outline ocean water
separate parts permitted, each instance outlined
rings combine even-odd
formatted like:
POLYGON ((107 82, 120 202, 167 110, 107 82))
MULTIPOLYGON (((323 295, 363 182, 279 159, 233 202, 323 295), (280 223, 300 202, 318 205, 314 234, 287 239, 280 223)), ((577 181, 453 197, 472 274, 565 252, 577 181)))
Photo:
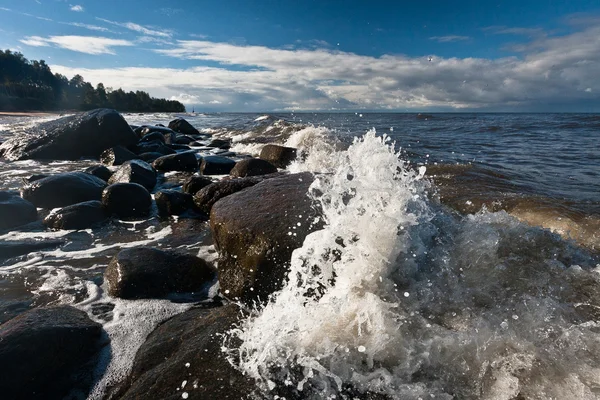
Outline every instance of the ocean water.
MULTIPOLYGON (((600 399, 600 168, 600 116, 587 114, 287 114, 200 114, 183 116, 200 130, 234 140, 233 151, 257 155, 265 143, 279 143, 299 148, 304 156, 287 169, 320 173, 308 194, 322 206, 326 227, 308 236, 301 248, 294 250, 288 284, 265 306, 250 311, 250 316, 222 337, 224 354, 236 368, 258 380, 257 398, 525 399, 600 399)), ((63 245, 0 262, 0 322, 29 308, 56 303, 74 304, 104 325, 114 346, 99 368, 98 383, 90 397, 102 399, 104 388, 127 374, 137 347, 159 322, 216 293, 217 287, 208 288, 201 298, 126 302, 106 296, 100 276, 111 258, 120 248, 144 245, 178 249, 210 258, 216 257, 206 223, 182 218, 164 220, 155 217, 140 221, 114 221, 103 229, 80 231, 46 231, 38 224, 16 231, 0 233, 0 240, 63 240, 63 245), (135 325, 144 315, 145 325, 135 325)), ((73 162, 0 162, 0 189, 19 189, 22 179, 32 174, 80 170, 94 162, 85 160, 73 162)), ((1 117, 0 141, 37 119, 1 117)), ((175 116, 167 113, 124 116, 132 124, 167 123, 175 116)), ((160 185, 176 186, 179 176, 169 176, 160 185)))

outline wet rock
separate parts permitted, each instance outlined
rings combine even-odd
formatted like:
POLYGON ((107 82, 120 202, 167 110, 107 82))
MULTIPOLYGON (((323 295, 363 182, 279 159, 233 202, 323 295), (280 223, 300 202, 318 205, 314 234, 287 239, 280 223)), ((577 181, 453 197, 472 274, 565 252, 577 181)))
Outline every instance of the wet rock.
POLYGON ((39 241, 29 240, 9 241, 8 240, 0 242, 0 261, 19 256, 29 254, 29 253, 58 247, 65 242, 62 240, 51 240, 39 241))
POLYGON ((139 157, 137 155, 126 148, 122 146, 117 146, 106 150, 100 155, 100 159, 103 164, 112 166, 116 165, 120 165, 129 160, 137 159, 139 157))
POLYGON ((120 114, 113 110, 105 109, 98 109, 89 112, 42 123, 29 129, 22 134, 17 135, 0 146, 0 153, 10 160, 39 159, 50 159, 73 160, 84 157, 89 158, 97 158, 104 150, 118 145, 127 146, 137 143, 137 137, 120 114))
POLYGON ((34 174, 27 178, 23 178, 22 180, 25 184, 33 182, 47 177, 51 175, 43 174, 34 174))
POLYGON ((49 209, 61 207, 92 200, 100 200, 102 196, 102 192, 106 186, 106 182, 95 176, 82 172, 72 172, 54 175, 36 181, 24 186, 21 191, 22 197, 35 205, 36 207, 49 209))
POLYGON ((18 192, 10 191, 0 191, 0 230, 12 229, 13 228, 24 225, 37 220, 37 209, 32 203, 20 197, 18 192))
POLYGON ((163 297, 170 293, 187 293, 201 290, 205 285, 214 279, 216 272, 213 267, 203 260, 192 255, 179 253, 172 251, 164 251, 147 247, 137 247, 119 252, 111 261, 105 272, 105 279, 108 285, 108 293, 112 296, 126 299, 155 298, 163 297))
POLYGON ((271 144, 267 144, 261 151, 259 158, 269 162, 278 168, 286 168, 290 163, 296 159, 297 154, 297 150, 293 148, 287 147, 271 144))
POLYGON ((194 172, 198 170, 198 161, 195 152, 184 152, 176 154, 164 156, 155 160, 153 163, 154 169, 161 171, 189 171, 194 172))
POLYGON ((255 176, 269 174, 277 172, 277 168, 272 164, 267 161, 260 159, 252 159, 239 160, 230 172, 230 176, 238 177, 255 176))
POLYGON ((187 145, 171 143, 172 144, 167 144, 166 146, 176 151, 184 151, 191 150, 191 147, 187 145))
POLYGON ((158 125, 152 126, 145 125, 140 127, 135 131, 139 138, 144 138, 145 136, 155 132, 159 133, 163 135, 163 142, 170 143, 170 139, 177 134, 172 130, 163 126, 158 125))
POLYGON ((195 141, 194 140, 194 139, 188 136, 184 135, 178 135, 173 142, 173 144, 189 145, 190 144, 195 141))
POLYGON ((149 216, 152 203, 152 199, 150 193, 141 185, 134 183, 118 183, 109 186, 102 192, 102 204, 110 214, 114 214, 121 218, 127 219, 130 218, 143 218, 149 216))
POLYGON ((176 151, 168 147, 161 142, 157 141, 151 142, 142 142, 137 145, 132 150, 137 154, 150 153, 148 152, 160 153, 164 155, 176 154, 176 151))
POLYGON ((189 122, 182 118, 178 118, 170 122, 168 127, 174 131, 186 135, 198 135, 201 133, 197 129, 192 126, 189 122))
POLYGON ((238 321, 240 314, 238 306, 231 304, 225 306, 206 309, 198 307, 178 315, 165 322, 152 332, 137 353, 131 373, 115 397, 125 400, 145 398, 149 392, 156 398, 174 400, 181 400, 183 392, 187 393, 188 400, 212 399, 234 400, 245 399, 255 390, 255 382, 232 367, 221 352, 221 338, 219 334, 226 332, 238 321), (188 382, 181 391, 173 388, 181 388, 183 379, 188 382))
POLYGON ((199 190, 194 196, 194 202, 197 208, 205 213, 209 214, 214 204, 220 199, 247 188, 253 186, 262 181, 262 177, 249 177, 247 178, 231 179, 215 182, 199 190))
POLYGON ((86 313, 69 306, 60 306, 33 309, 10 320, 0 326, 0 392, 3 399, 29 399, 33 398, 60 399, 75 391, 85 394, 89 391, 92 379, 94 357, 102 345, 102 326, 89 318, 86 313))
POLYGON ((193 208, 194 204, 193 196, 191 194, 185 193, 175 190, 162 190, 155 193, 154 198, 160 215, 164 216, 175 215, 180 215, 193 208))
POLYGON ((223 149, 228 149, 232 146, 231 145, 230 141, 221 139, 214 139, 206 146, 211 147, 223 149))
POLYGON ((221 290, 230 296, 248 302, 258 298, 263 299, 280 288, 288 272, 292 251, 301 246, 307 234, 321 227, 314 222, 318 214, 306 192, 314 179, 311 173, 286 175, 262 181, 252 187, 223 198, 213 205, 210 217, 210 223, 216 247, 219 251, 219 279, 221 290))
POLYGON ((84 202, 65 207, 51 213, 44 219, 44 224, 50 228, 54 229, 75 230, 87 229, 97 225, 107 220, 108 216, 100 201, 95 200, 84 202))
POLYGON ((230 158, 218 156, 207 156, 202 158, 200 170, 203 175, 222 175, 229 174, 232 169, 235 166, 236 162, 230 158))
POLYGON ((209 178, 204 177, 200 176, 192 176, 184 182, 182 188, 183 192, 187 193, 193 196, 200 190, 205 187, 213 183, 213 181, 209 178))
POLYGON ((152 191, 152 190, 156 184, 156 172, 152 166, 145 161, 137 160, 132 160, 126 162, 117 169, 108 182, 109 184, 122 183, 136 183, 145 187, 148 191, 152 191))
POLYGON ((103 165, 97 165, 89 167, 88 168, 84 170, 84 172, 90 174, 99 178, 107 182, 113 174, 112 171, 105 166, 103 165))
POLYGON ((166 143, 165 137, 162 133, 154 131, 143 136, 140 142, 151 142, 155 141, 163 143, 163 144, 166 143))
POLYGON ((139 154, 139 158, 143 161, 150 163, 154 162, 155 160, 163 156, 164 154, 156 152, 149 152, 145 153, 139 154))

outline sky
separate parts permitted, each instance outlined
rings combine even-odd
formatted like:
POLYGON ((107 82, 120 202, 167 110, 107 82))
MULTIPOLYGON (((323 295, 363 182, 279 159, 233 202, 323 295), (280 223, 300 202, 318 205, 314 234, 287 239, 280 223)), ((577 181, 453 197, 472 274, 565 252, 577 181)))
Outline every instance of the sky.
POLYGON ((94 85, 102 81, 106 87, 148 91, 152 96, 178 100, 196 111, 390 111, 406 112, 439 111, 600 112, 600 2, 596 0, 375 1, 251 0, 191 1, 139 0, 0 0, 0 48, 20 51, 30 60, 44 59, 54 71, 70 77, 78 73, 94 85))

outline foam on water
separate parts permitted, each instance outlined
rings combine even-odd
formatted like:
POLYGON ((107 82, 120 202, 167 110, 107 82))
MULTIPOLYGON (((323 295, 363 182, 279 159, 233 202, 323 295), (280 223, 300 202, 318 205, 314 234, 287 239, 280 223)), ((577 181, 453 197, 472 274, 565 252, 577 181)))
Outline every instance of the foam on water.
POLYGON ((257 380, 266 396, 289 395, 308 399, 360 397, 366 393, 378 393, 394 399, 443 398, 511 400, 516 398, 539 399, 596 399, 600 393, 600 270, 597 257, 545 229, 530 227, 504 212, 486 212, 462 217, 426 200, 423 172, 410 170, 390 145, 371 131, 344 151, 317 140, 302 160, 292 165, 293 170, 321 171, 311 189, 311 196, 322 206, 326 227, 309 235, 301 248, 293 252, 288 284, 267 303, 225 336, 224 346, 231 363, 257 380))

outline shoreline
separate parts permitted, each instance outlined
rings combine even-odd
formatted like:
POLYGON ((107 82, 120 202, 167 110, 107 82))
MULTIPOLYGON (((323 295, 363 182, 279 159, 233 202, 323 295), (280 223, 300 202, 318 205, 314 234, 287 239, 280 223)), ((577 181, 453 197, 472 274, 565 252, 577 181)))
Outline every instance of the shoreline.
POLYGON ((5 117, 42 117, 49 116, 60 115, 63 113, 55 112, 40 112, 36 111, 30 112, 18 112, 0 111, 0 116, 5 117))

